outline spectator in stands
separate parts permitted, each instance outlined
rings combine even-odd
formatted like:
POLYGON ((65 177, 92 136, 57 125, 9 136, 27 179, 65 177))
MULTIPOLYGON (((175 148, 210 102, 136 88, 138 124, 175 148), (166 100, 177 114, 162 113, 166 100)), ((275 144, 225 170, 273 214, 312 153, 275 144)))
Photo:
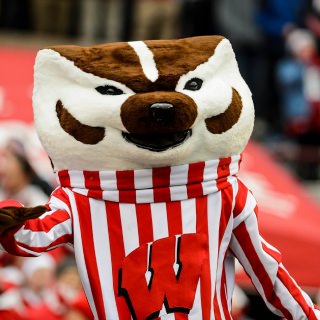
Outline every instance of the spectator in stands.
POLYGON ((212 12, 216 10, 215 5, 216 0, 182 0, 181 17, 181 31, 182 37, 199 36, 203 35, 216 34, 220 33, 216 31, 215 18, 213 18, 212 12))
POLYGON ((258 8, 258 1, 254 0, 214 0, 213 5, 214 19, 218 33, 228 38, 231 42, 235 51, 241 74, 245 79, 249 87, 252 92, 255 105, 255 111, 256 119, 255 130, 259 129, 262 134, 265 127, 266 111, 270 108, 266 101, 265 97, 269 92, 269 87, 267 84, 267 66, 266 59, 264 55, 263 40, 262 34, 255 20, 255 18, 258 8))
POLYGON ((266 119, 273 132, 280 133, 283 129, 282 125, 283 121, 281 109, 279 101, 279 91, 276 85, 276 69, 278 62, 285 56, 285 39, 292 29, 299 27, 304 24, 306 5, 306 0, 289 0, 285 1, 273 0, 261 0, 256 16, 256 20, 264 37, 265 44, 263 48, 267 65, 266 68, 267 72, 266 83, 268 90, 264 97, 267 105, 266 112, 266 119))
POLYGON ((65 36, 70 34, 71 26, 72 11, 74 10, 76 1, 72 0, 29 0, 31 4, 31 10, 33 25, 34 30, 39 33, 46 34, 57 34, 61 36, 65 36))
POLYGON ((301 29, 294 29, 287 37, 288 56, 279 62, 277 73, 284 120, 284 127, 287 135, 294 139, 299 145, 299 153, 297 170, 301 177, 307 179, 318 179, 318 174, 319 162, 318 149, 320 145, 320 57, 318 53, 315 38, 309 30, 301 29))
POLYGON ((134 13, 133 38, 136 40, 159 39, 169 39, 177 37, 179 34, 178 25, 177 21, 180 14, 180 1, 176 0, 136 0, 135 4, 134 13))
POLYGON ((82 41, 86 43, 92 43, 98 39, 106 41, 117 41, 121 40, 123 30, 121 22, 124 22, 121 18, 123 4, 123 0, 81 0, 80 5, 80 36, 82 37, 82 41))
POLYGON ((79 274, 77 270, 75 259, 70 256, 66 257, 60 261, 57 267, 56 274, 56 285, 57 293, 61 300, 68 306, 72 305, 76 299, 78 299, 79 295, 82 294, 82 286, 79 274))
POLYGON ((24 283, 19 287, 15 287, 4 292, 0 297, 0 315, 2 320, 2 313, 6 314, 19 315, 21 319, 28 320, 46 319, 47 320, 60 320, 57 299, 56 300, 53 291, 55 264, 54 259, 48 254, 43 254, 42 256, 35 258, 25 258, 22 265, 21 273, 24 277, 24 283))
POLYGON ((239 287, 236 285, 234 289, 232 300, 232 319, 235 320, 253 320, 248 317, 247 316, 248 309, 250 308, 250 301, 243 290, 239 287))
POLYGON ((0 199, 15 199, 27 206, 33 206, 46 203, 48 199, 48 195, 43 190, 50 191, 50 186, 37 175, 27 159, 23 144, 13 139, 3 151, 1 159, 0 174, 0 199))
POLYGON ((65 316, 64 320, 93 320, 94 318, 93 316, 90 308, 85 295, 83 293, 78 296, 78 297, 72 304, 68 310, 65 316))

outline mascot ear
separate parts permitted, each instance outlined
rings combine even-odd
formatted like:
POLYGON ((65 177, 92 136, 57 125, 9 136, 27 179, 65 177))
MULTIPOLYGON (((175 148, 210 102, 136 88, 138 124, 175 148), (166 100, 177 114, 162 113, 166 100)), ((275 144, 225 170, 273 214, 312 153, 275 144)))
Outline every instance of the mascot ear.
MULTIPOLYGON (((74 66, 78 66, 81 70, 86 71, 84 67, 88 65, 90 61, 92 61, 93 50, 98 58, 101 56, 101 51, 98 47, 96 50, 84 47, 67 45, 65 46, 54 46, 39 50, 36 57, 34 71, 35 69, 35 79, 39 75, 48 77, 52 76, 53 77, 59 76, 63 79, 68 76, 74 66)), ((75 76, 75 74, 72 74, 71 77, 75 76)))
POLYGON ((190 47, 194 48, 199 52, 209 49, 210 50, 212 50, 212 48, 216 48, 221 41, 226 40, 223 36, 201 36, 197 37, 194 37, 182 39, 186 42, 185 43, 190 45, 190 47))
POLYGON ((215 52, 213 59, 214 69, 215 74, 228 83, 239 92, 239 93, 242 98, 245 94, 251 97, 251 92, 247 84, 242 77, 240 73, 238 65, 234 51, 230 42, 228 39, 223 39, 218 45, 215 52))
MULTIPOLYGON (((72 55, 81 57, 81 53, 82 49, 81 47, 73 46, 59 46, 55 47, 49 47, 38 51, 35 62, 35 75, 43 70, 44 74, 48 75, 48 70, 47 70, 48 66, 50 71, 49 74, 57 68, 50 68, 50 65, 54 65, 56 67, 60 65, 63 65, 63 63, 65 59, 61 59, 64 55, 60 54, 60 50, 62 52, 69 52, 69 55, 72 55)), ((67 54, 64 56, 69 60, 67 54)))
POLYGON ((84 69, 80 67, 86 65, 93 60, 93 56, 97 57, 101 57, 101 50, 98 48, 95 49, 71 45, 67 45, 63 46, 52 46, 40 51, 50 51, 56 55, 57 56, 63 57, 72 62, 81 69, 84 69))
POLYGON ((51 78, 56 79, 57 77, 62 78, 64 74, 63 70, 61 61, 61 57, 56 51, 49 49, 42 49, 38 51, 35 61, 34 70, 35 90, 39 87, 46 87, 46 84, 51 78))

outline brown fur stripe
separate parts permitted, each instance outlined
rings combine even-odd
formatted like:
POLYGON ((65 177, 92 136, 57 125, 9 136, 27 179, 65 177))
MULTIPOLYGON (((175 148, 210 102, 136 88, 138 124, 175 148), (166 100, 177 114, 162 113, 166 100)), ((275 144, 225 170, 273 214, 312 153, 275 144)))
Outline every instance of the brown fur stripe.
POLYGON ((136 94, 128 98, 122 106, 121 109, 121 119, 123 124, 130 133, 138 133, 142 134, 155 133, 171 133, 182 132, 191 128, 197 116, 197 107, 193 99, 182 93, 176 92, 152 92, 146 93, 136 94), (150 107, 152 103, 163 102, 172 104, 174 108, 174 113, 169 122, 165 125, 157 123, 153 118, 150 111, 150 107))
POLYGON ((207 128, 211 133, 216 134, 221 134, 227 131, 233 127, 238 121, 240 117, 243 105, 242 106, 242 101, 241 97, 237 91, 233 87, 232 92, 232 99, 231 103, 225 112, 207 119, 205 121, 207 128))
POLYGON ((174 90, 180 77, 190 71, 194 70, 198 66, 208 61, 208 60, 214 53, 217 46, 224 38, 221 36, 203 36, 201 37, 196 37, 174 40, 153 40, 145 41, 146 44, 153 53, 156 65, 159 72, 159 77, 155 85, 155 90, 174 90))
POLYGON ((120 42, 87 47, 73 46, 62 46, 48 47, 57 52, 62 56, 73 62, 79 68, 85 72, 104 78, 116 81, 124 84, 131 88, 134 91, 140 91, 149 86, 150 82, 144 75, 138 56, 128 43, 120 42))
POLYGON ((60 99, 56 104, 56 111, 59 121, 60 125, 63 129, 66 132, 80 142, 87 144, 93 145, 98 143, 104 139, 105 133, 105 129, 101 127, 93 127, 83 124, 71 115, 68 111, 63 105, 60 99))
POLYGON ((223 38, 220 36, 204 36, 202 37, 197 37, 174 40, 155 40, 145 41, 146 44, 153 53, 156 64, 159 71, 159 77, 156 82, 152 82, 146 78, 138 57, 134 50, 129 44, 124 42, 104 44, 90 47, 70 46, 57 46, 48 48, 57 52, 62 56, 73 62, 77 67, 86 72, 104 78, 116 81, 124 84, 137 93, 155 91, 170 91, 174 90, 178 80, 184 74, 194 69, 199 65, 207 61, 214 53, 215 49, 223 38))

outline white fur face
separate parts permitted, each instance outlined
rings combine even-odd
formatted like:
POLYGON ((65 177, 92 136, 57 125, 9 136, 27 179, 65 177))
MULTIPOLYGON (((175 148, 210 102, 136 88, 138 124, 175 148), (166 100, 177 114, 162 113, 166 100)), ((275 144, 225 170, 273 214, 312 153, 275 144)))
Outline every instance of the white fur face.
MULTIPOLYGON (((72 61, 58 50, 46 49, 39 51, 35 65, 35 81, 33 101, 36 127, 41 140, 53 163, 55 170, 71 169, 80 170, 123 170, 182 164, 229 156, 241 153, 247 143, 253 129, 254 117, 254 109, 250 91, 240 75, 232 48, 228 40, 220 39, 211 55, 204 62, 182 74, 180 68, 173 91, 156 89, 152 86, 164 73, 160 68, 155 57, 157 48, 149 48, 140 41, 129 44, 135 59, 139 59, 141 64, 139 78, 134 71, 129 81, 125 72, 120 73, 117 78, 101 76, 97 67, 92 67, 93 73, 80 67, 75 55, 72 61), (123 123, 123 106, 130 108, 129 98, 138 103, 139 96, 145 98, 147 93, 152 95, 152 103, 157 102, 157 96, 161 97, 158 102, 163 103, 164 97, 177 96, 192 102, 196 109, 196 115, 189 127, 191 135, 179 144, 159 152, 140 147, 124 138, 123 132, 129 132, 127 123, 123 123), (205 119, 224 114, 231 104, 234 90, 240 95, 242 104, 241 113, 226 131, 219 133, 211 133, 205 119), (137 92, 137 86, 130 82, 137 81, 142 77, 151 84, 146 91, 137 92), (202 79, 202 87, 196 90, 186 89, 186 83, 193 78, 202 79), (121 90, 121 94, 101 94, 95 88, 111 86, 121 90), (92 140, 90 134, 99 136, 92 140), (60 101, 60 112, 56 105, 60 101), (124 81, 120 81, 123 74, 124 81)), ((174 64, 169 73, 175 72, 174 64)), ((207 41, 216 37, 205 37, 207 41)), ((158 135, 166 131, 165 126, 158 135)), ((112 60, 113 68, 117 65, 112 60)), ((169 125, 168 132, 173 132, 169 125)), ((196 42, 199 38, 191 38, 196 42)), ((179 40, 171 40, 169 44, 179 40)), ((91 59, 89 54, 85 59, 91 59)))

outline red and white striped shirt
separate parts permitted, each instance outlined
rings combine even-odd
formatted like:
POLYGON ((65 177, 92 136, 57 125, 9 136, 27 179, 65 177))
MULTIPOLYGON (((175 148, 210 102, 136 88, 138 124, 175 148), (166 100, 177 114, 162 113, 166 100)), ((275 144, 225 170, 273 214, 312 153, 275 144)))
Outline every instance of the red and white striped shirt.
POLYGON ((53 193, 48 204, 50 210, 38 219, 27 221, 23 226, 10 231, 0 239, 3 248, 12 254, 34 256, 68 242, 74 246, 77 263, 86 294, 95 319, 122 320, 138 319, 195 320, 231 319, 230 311, 234 280, 234 263, 236 257, 250 276, 255 286, 272 312, 288 319, 320 319, 320 314, 309 298, 297 285, 281 263, 281 254, 259 236, 257 220, 257 205, 251 193, 237 177, 241 156, 170 167, 121 171, 61 171, 56 174, 60 185, 53 193))

